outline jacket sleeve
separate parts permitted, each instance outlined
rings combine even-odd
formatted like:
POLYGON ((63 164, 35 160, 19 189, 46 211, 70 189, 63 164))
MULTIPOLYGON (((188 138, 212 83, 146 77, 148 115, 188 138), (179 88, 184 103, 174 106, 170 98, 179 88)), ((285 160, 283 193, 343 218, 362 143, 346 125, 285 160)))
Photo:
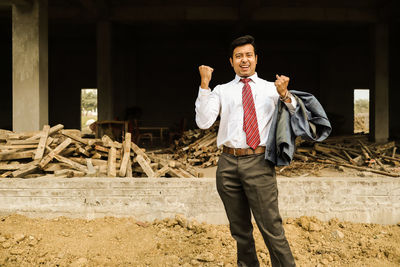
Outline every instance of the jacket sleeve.
POLYGON ((297 106, 294 114, 290 117, 292 129, 295 136, 301 136, 307 140, 320 142, 324 140, 328 137, 332 130, 331 125, 324 110, 322 106, 315 97, 308 93, 303 95, 301 94, 295 94, 297 101, 297 106))

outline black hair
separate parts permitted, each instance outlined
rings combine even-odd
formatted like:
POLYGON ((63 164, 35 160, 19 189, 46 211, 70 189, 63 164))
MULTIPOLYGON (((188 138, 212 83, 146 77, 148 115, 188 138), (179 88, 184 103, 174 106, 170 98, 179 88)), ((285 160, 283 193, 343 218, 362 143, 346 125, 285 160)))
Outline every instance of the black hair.
POLYGON ((233 56, 233 52, 236 47, 242 46, 247 44, 251 44, 254 48, 254 52, 256 56, 257 54, 257 52, 255 43, 255 39, 253 36, 249 35, 245 35, 237 38, 234 40, 232 42, 230 46, 230 55, 231 59, 233 56))

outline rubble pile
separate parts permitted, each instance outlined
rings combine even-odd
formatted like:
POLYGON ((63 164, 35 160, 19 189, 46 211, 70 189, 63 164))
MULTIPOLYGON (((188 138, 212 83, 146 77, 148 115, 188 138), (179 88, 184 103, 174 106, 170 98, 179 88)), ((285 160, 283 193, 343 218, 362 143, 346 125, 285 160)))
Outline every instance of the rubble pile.
POLYGON ((0 130, 0 178, 17 177, 24 178, 44 176, 73 177, 95 176, 122 177, 179 177, 184 178, 201 177, 202 173, 189 165, 157 156, 151 153, 147 153, 131 141, 131 134, 126 132, 124 141, 120 143, 112 140, 106 135, 99 139, 82 138, 80 130, 65 130, 62 124, 51 127, 47 124, 42 131, 17 133, 4 130, 0 130))
POLYGON ((175 140, 174 154, 173 158, 182 162, 186 162, 194 166, 205 167, 216 166, 220 155, 221 155, 222 151, 221 149, 218 149, 216 142, 217 139, 218 123, 216 123, 210 128, 206 130, 197 129, 184 132, 183 136, 179 140, 175 140))
POLYGON ((297 147, 294 156, 295 159, 302 162, 315 162, 354 169, 362 171, 366 171, 383 175, 394 177, 400 177, 400 156, 397 152, 397 147, 395 141, 388 142, 383 144, 378 144, 367 141, 367 136, 355 136, 331 137, 321 143, 312 143, 301 140, 297 140, 297 147))
MULTIPOLYGON (((328 166, 332 166, 336 168, 350 168, 365 172, 369 172, 394 177, 400 177, 400 158, 395 141, 388 142, 384 144, 378 144, 369 142, 366 135, 350 135, 352 136, 331 137, 320 143, 310 142, 304 140, 299 137, 296 140, 296 150, 293 161, 289 167, 278 168, 279 174, 284 169, 290 169, 299 168, 303 171, 294 175, 303 175, 306 167, 308 174, 318 173, 318 171, 328 166)), ((202 130, 198 129, 186 131, 180 139, 175 141, 175 146, 173 158, 177 160, 202 167, 216 166, 219 158, 222 152, 216 145, 217 133, 217 125, 207 130, 202 130)))
MULTIPOLYGON (((0 129, 0 177, 30 177, 47 176, 72 177, 95 176, 122 177, 203 177, 203 173, 196 168, 216 166, 222 151, 216 146, 218 122, 209 129, 205 130, 196 129, 186 131, 180 139, 176 140, 171 155, 161 155, 147 152, 131 141, 131 133, 126 133, 123 143, 111 140, 106 134, 100 139, 82 138, 80 130, 65 130, 62 124, 51 127, 46 125, 42 131, 17 133, 0 129)), ((366 135, 350 135, 352 136, 332 137, 320 143, 309 142, 297 137, 294 159, 290 166, 276 168, 279 174, 291 173, 295 176, 313 175, 323 168, 332 167, 339 169, 348 168, 393 177, 400 177, 400 156, 395 141, 379 144, 369 142, 366 135)))

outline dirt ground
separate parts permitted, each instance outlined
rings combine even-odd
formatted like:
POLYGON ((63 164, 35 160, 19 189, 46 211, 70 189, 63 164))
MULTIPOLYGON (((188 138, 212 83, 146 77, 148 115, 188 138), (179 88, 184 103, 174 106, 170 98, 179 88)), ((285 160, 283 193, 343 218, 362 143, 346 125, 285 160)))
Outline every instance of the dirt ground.
MULTIPOLYGON (((18 215, 0 216, 0 266, 163 266, 235 266, 235 244, 229 233, 228 225, 209 225, 188 220, 178 215, 173 219, 150 222, 141 222, 131 218, 121 218, 107 217, 93 220, 73 219, 62 217, 54 219, 33 219, 18 215)), ((400 224, 384 226, 383 225, 340 222, 334 219, 327 222, 322 222, 314 218, 303 217, 296 219, 284 219, 284 227, 298 266, 400 266, 400 224)), ((258 230, 255 230, 257 252, 262 266, 269 266, 269 256, 258 230)))

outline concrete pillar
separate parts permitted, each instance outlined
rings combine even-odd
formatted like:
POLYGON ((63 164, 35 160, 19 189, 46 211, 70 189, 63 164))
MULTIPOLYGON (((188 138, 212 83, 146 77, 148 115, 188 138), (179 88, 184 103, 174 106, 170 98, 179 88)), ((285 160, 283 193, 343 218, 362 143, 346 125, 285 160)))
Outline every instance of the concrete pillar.
POLYGON ((48 4, 47 0, 34 0, 32 5, 13 5, 12 8, 13 68, 13 131, 30 131, 42 129, 43 125, 48 124, 48 4))
POLYGON ((108 21, 100 21, 97 25, 97 77, 98 99, 98 120, 112 120, 114 116, 113 107, 113 97, 112 74, 112 70, 111 66, 112 64, 111 48, 112 42, 112 24, 108 21))
POLYGON ((384 23, 379 23, 375 25, 375 32, 374 36, 375 40, 375 88, 373 100, 374 105, 373 112, 373 121, 374 125, 372 134, 375 142, 384 142, 388 140, 389 136, 389 39, 388 25, 384 23))

